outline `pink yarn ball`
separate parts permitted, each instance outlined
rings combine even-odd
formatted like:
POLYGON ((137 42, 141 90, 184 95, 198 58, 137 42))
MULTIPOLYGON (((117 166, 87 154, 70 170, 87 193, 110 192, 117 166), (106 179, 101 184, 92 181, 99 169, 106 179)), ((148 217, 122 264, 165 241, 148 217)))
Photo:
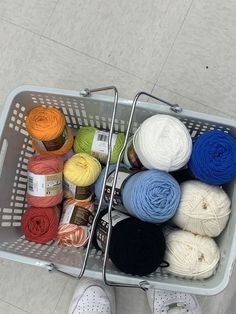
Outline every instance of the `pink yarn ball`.
POLYGON ((31 157, 28 162, 28 173, 27 196, 27 201, 31 206, 38 207, 47 207, 54 206, 62 202, 63 196, 62 182, 63 162, 63 157, 59 156, 36 155, 31 157))

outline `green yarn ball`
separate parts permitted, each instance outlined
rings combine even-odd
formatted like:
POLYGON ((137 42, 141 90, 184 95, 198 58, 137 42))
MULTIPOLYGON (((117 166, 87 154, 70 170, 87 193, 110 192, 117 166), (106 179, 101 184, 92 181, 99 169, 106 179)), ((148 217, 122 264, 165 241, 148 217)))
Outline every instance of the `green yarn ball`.
MULTIPOLYGON (((95 127, 81 127, 78 131, 74 141, 74 149, 75 153, 86 153, 90 155, 92 155, 91 151, 94 137, 97 130, 95 127)), ((116 141, 113 149, 112 151, 110 164, 114 164, 117 162, 118 156, 123 146, 125 137, 123 133, 116 133, 116 141)), ((107 131, 107 135, 109 134, 107 131)))

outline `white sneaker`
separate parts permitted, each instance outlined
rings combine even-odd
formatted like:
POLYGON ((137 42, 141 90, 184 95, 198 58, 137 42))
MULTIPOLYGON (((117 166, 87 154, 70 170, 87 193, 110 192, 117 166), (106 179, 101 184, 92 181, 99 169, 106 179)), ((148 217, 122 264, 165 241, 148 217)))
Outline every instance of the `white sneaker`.
POLYGON ((116 314, 116 309, 114 289, 112 287, 106 286, 101 282, 90 279, 82 279, 77 286, 72 299, 68 313, 69 314, 116 314))
POLYGON ((147 296, 150 307, 154 314, 201 314, 201 310, 198 302, 195 296, 188 294, 177 292, 162 290, 152 289, 147 290, 147 296))

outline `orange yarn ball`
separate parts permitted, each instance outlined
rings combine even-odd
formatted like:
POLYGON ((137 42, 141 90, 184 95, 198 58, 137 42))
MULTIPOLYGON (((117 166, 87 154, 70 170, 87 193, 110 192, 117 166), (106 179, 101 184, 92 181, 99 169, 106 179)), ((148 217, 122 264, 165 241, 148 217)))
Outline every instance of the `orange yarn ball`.
POLYGON ((73 136, 72 131, 66 124, 65 118, 63 114, 59 109, 55 108, 39 106, 32 109, 28 115, 26 121, 26 128, 32 138, 32 146, 38 153, 50 155, 61 155, 65 154, 72 148, 73 142, 73 136))

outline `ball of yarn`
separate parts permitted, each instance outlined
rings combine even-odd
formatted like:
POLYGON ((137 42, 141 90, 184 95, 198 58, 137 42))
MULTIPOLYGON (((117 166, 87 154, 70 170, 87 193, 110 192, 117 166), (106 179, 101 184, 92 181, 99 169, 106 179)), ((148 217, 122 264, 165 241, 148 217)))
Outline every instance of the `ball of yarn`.
POLYGON ((27 198, 27 202, 31 205, 37 207, 47 207, 54 206, 58 204, 62 201, 63 197, 62 182, 63 162, 63 158, 60 156, 35 155, 29 158, 28 165, 28 171, 27 198))
POLYGON ((85 153, 79 153, 74 155, 69 159, 67 160, 64 166, 64 177, 69 181, 75 185, 78 186, 88 186, 94 183, 97 179, 101 171, 101 165, 97 159, 85 153))
POLYGON ((23 232, 25 236, 26 240, 38 243, 44 244, 56 238, 59 220, 59 214, 60 216, 59 208, 55 207, 28 207, 22 217, 21 223, 23 232))
POLYGON ((134 148, 133 141, 134 136, 131 136, 128 140, 128 142, 125 148, 124 154, 123 156, 123 160, 124 164, 128 166, 130 168, 135 169, 139 169, 143 168, 143 166, 139 159, 137 154, 134 148))
POLYGON ((206 236, 195 235, 187 231, 178 230, 174 231, 170 231, 166 236, 166 247, 165 260, 169 263, 169 267, 165 269, 170 273, 178 276, 195 279, 202 279, 207 278, 213 275, 217 267, 220 257, 220 253, 219 249, 217 245, 213 239, 206 236))
MULTIPOLYGON (((166 221, 173 217, 178 207, 180 199, 180 187, 176 180, 168 173, 158 170, 147 170, 135 173, 134 171, 129 177, 127 177, 122 185, 121 192, 121 197, 124 210, 143 221, 155 223, 161 223, 166 221)), ((95 194, 98 200, 99 199, 102 191, 102 186, 105 174, 105 170, 104 168, 95 184, 95 194)), ((109 203, 104 197, 102 204, 102 209, 106 208, 109 203)), ((111 165, 108 172, 110 175, 115 169, 115 165, 111 165)), ((120 164, 119 171, 123 172, 123 169, 127 169, 126 165, 120 164)), ((119 209, 121 209, 120 205, 119 209)))
POLYGON ((57 237, 57 241, 58 245, 63 246, 67 246, 72 247, 70 246, 77 247, 81 247, 85 245, 88 241, 90 234, 88 228, 84 226, 78 226, 74 224, 60 224, 58 230, 57 237))
POLYGON ((146 119, 141 125, 135 133, 133 141, 134 148, 142 164, 148 169, 157 169, 167 171, 174 171, 183 167, 189 160, 192 149, 192 142, 190 134, 184 124, 176 118, 168 115, 158 114, 146 119))
POLYGON ((161 223, 166 221, 173 217, 179 204, 180 198, 180 187, 176 180, 168 173, 158 170, 148 170, 146 171, 138 172, 130 177, 125 184, 123 189, 122 196, 124 206, 130 214, 144 221, 155 223, 161 223))
POLYGON ((210 184, 214 185, 218 185, 226 183, 232 180, 236 177, 236 141, 231 135, 226 133, 222 131, 215 130, 211 130, 206 132, 198 137, 196 141, 193 146, 192 155, 189 164, 191 170, 195 177, 204 182, 210 184))
MULTIPOLYGON (((92 155, 97 158, 100 162, 105 163, 107 159, 107 152, 108 154, 107 145, 109 132, 105 131, 101 131, 93 127, 81 127, 78 132, 75 138, 74 143, 74 151, 77 153, 86 153, 92 155), (101 151, 99 152, 94 145, 96 144, 101 145, 101 151), (98 141, 95 144, 94 141, 98 141)), ((113 134, 112 147, 111 158, 110 163, 116 163, 120 152, 123 146, 124 142, 124 138, 125 138, 123 133, 113 134)))
MULTIPOLYGON (((100 174, 95 184, 95 194, 97 199, 100 200, 100 198, 102 191, 102 187, 105 174, 105 169, 104 167, 100 174)), ((104 198, 103 199, 101 206, 101 209, 106 209, 109 204, 109 200, 104 198)), ((108 171, 108 175, 109 175, 115 170, 116 166, 117 165, 110 165, 108 171)), ((123 168, 127 168, 126 165, 122 164, 121 163, 119 169, 123 168)))
MULTIPOLYGON (((126 273, 134 275, 147 275, 155 271, 162 263, 165 251, 165 239, 161 228, 156 225, 143 222, 135 218, 126 216, 127 218, 116 223, 112 230, 109 252, 109 256, 114 265, 120 270, 126 273)), ((96 236, 99 236, 99 223, 98 221, 97 229, 95 233, 95 246, 99 248, 96 236)), ((120 216, 118 211, 113 211, 111 216, 120 216)), ((100 223, 104 218, 104 216, 100 218, 100 223)))
POLYGON ((81 247, 85 245, 88 241, 90 234, 88 226, 93 222, 91 218, 95 212, 95 208, 93 203, 89 201, 80 201, 73 199, 68 199, 64 201, 62 215, 58 230, 57 237, 57 241, 58 245, 65 246, 81 247))
POLYGON ((230 210, 230 205, 231 203, 229 198, 223 189, 217 186, 212 186, 196 180, 190 180, 192 181, 187 181, 181 184, 181 197, 178 209, 173 219, 173 221, 176 225, 184 230, 192 231, 192 233, 214 237, 218 236, 224 229, 229 218, 230 210))
POLYGON ((27 117, 26 122, 26 128, 28 132, 32 138, 32 146, 38 153, 52 155, 61 155, 65 154, 72 148, 73 144, 73 137, 72 130, 66 126, 65 118, 62 112, 58 109, 49 107, 37 106, 31 110, 27 117))

